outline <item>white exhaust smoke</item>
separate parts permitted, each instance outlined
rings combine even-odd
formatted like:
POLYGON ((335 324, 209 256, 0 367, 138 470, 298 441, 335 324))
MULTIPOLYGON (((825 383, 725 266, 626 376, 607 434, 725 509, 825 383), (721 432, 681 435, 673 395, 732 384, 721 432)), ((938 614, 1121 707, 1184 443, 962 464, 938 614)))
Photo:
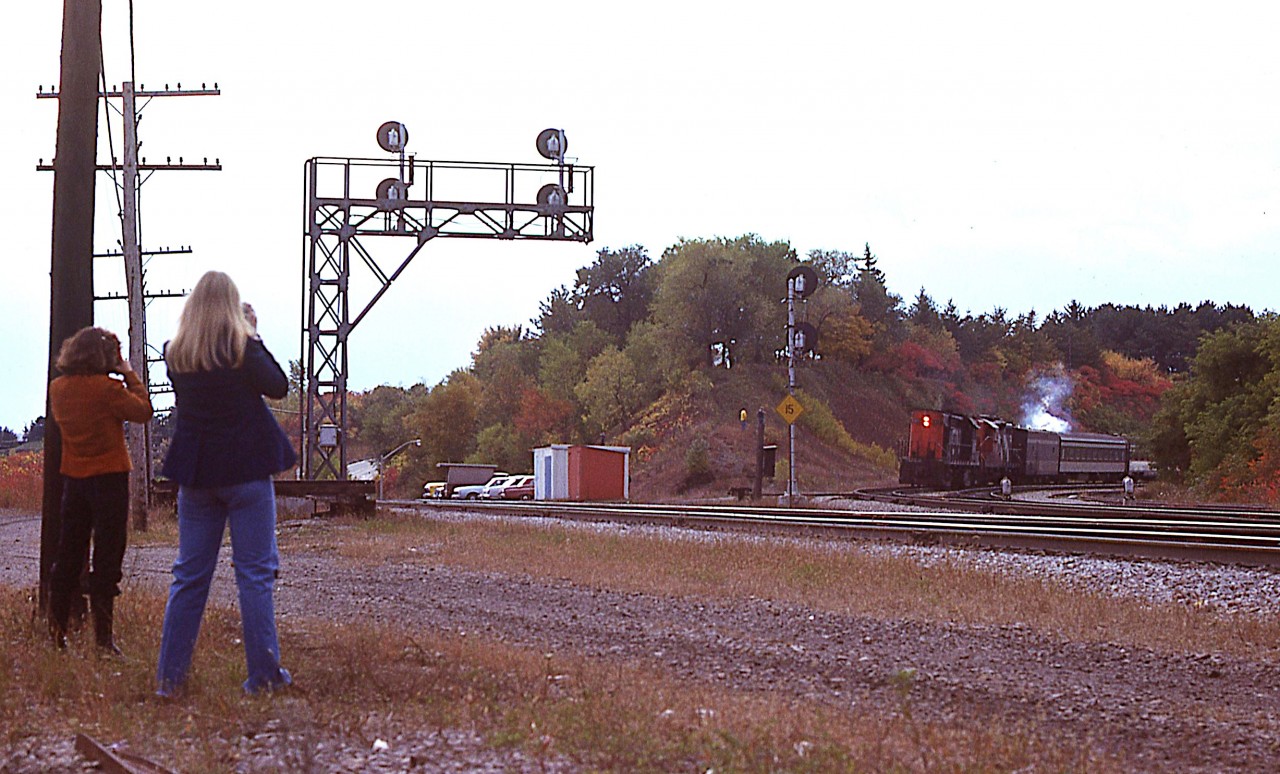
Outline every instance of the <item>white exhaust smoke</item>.
POLYGON ((1061 433, 1070 431, 1072 423, 1067 404, 1073 392, 1074 382, 1060 364, 1050 373, 1040 375, 1032 379, 1028 386, 1028 394, 1023 398, 1021 424, 1028 428, 1061 433))

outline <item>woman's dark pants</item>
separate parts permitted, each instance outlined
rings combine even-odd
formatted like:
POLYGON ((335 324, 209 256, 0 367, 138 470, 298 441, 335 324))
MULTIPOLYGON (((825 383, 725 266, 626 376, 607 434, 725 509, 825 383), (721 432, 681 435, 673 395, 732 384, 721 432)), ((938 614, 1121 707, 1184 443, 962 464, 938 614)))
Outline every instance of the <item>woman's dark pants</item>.
POLYGON ((93 547, 87 590, 89 596, 97 644, 113 650, 112 631, 114 598, 119 594, 119 583, 122 578, 122 564, 127 542, 128 473, 111 473, 83 478, 64 477, 59 545, 51 575, 50 616, 55 642, 63 644, 73 597, 81 593, 81 578, 91 542, 93 547))

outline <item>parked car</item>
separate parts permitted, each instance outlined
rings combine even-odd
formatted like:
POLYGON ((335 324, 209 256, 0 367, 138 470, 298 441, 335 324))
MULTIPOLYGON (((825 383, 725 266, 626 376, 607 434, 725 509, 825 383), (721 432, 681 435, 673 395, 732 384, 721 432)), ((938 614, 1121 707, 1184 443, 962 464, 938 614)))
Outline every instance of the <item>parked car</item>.
POLYGON ((509 499, 504 493, 513 486, 519 486, 527 481, 531 481, 535 478, 531 476, 512 476, 491 486, 485 486, 483 493, 480 493, 480 498, 487 500, 500 500, 509 499))
POLYGON ((527 476, 519 475, 513 475, 494 483, 488 484, 479 495, 481 499, 503 499, 503 491, 508 487, 516 484, 522 481, 527 476))
POLYGON ((429 482, 425 484, 422 492, 421 499, 435 499, 443 497, 446 486, 446 482, 440 481, 435 482, 429 482))
POLYGON ((522 481, 508 485, 502 489, 502 498, 509 500, 533 500, 535 491, 535 478, 531 475, 518 477, 522 481))
POLYGON ((452 497, 456 499, 476 499, 480 497, 480 493, 487 487, 511 476, 504 472, 496 472, 486 484, 469 485, 454 488, 452 497))

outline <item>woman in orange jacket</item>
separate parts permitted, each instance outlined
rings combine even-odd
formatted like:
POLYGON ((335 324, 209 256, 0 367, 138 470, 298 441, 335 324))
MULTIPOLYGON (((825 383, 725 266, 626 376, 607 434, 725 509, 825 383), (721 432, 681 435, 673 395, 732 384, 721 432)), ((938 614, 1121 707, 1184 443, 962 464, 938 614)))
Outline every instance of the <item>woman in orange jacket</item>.
POLYGON ((50 407, 62 437, 61 471, 63 483, 59 545, 52 570, 50 592, 50 626, 56 646, 66 647, 66 633, 72 598, 77 594, 91 539, 93 550, 88 592, 96 642, 99 648, 118 655, 112 632, 114 599, 118 595, 127 538, 128 474, 131 464, 124 438, 124 421, 147 422, 153 414, 146 386, 123 358, 118 337, 102 328, 91 327, 80 330, 64 342, 55 365, 62 374, 50 384, 50 407))

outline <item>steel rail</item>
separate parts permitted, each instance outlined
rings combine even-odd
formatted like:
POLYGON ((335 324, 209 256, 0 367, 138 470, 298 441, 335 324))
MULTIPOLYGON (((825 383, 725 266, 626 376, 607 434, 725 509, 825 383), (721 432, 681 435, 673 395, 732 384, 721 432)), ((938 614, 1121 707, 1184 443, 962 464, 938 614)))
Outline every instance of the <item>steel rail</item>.
POLYGON ((750 506, 426 500, 395 503, 419 509, 457 510, 600 522, 638 523, 709 529, 762 531, 777 534, 832 537, 850 537, 945 544, 1267 566, 1280 566, 1280 525, 1220 521, 1156 520, 1136 518, 1089 517, 1078 510, 1068 516, 937 511, 910 513, 859 512, 855 510, 806 508, 793 509, 750 506))
MULTIPOLYGON (((958 492, 920 490, 904 491, 896 488, 861 490, 845 495, 850 498, 923 507, 944 507, 949 510, 988 513, 1071 516, 1087 512, 1091 518, 1115 518, 1121 516, 1146 520, 1200 520, 1256 524, 1263 523, 1280 524, 1280 511, 1253 507, 1237 507, 1210 504, 1193 506, 1180 504, 1170 505, 1148 502, 1137 504, 1111 504, 1101 501, 1051 502, 1016 499, 1005 500, 994 490, 969 490, 958 492)), ((1057 498, 1089 492, 1120 491, 1114 487, 1095 487, 1086 489, 1074 487, 1025 487, 1015 491, 1015 496, 1029 491, 1058 492, 1053 497, 1057 498)))
POLYGON ((151 760, 125 750, 117 750, 103 744, 95 738, 79 732, 74 741, 75 750, 92 762, 94 767, 112 774, 175 774, 175 772, 151 760))

